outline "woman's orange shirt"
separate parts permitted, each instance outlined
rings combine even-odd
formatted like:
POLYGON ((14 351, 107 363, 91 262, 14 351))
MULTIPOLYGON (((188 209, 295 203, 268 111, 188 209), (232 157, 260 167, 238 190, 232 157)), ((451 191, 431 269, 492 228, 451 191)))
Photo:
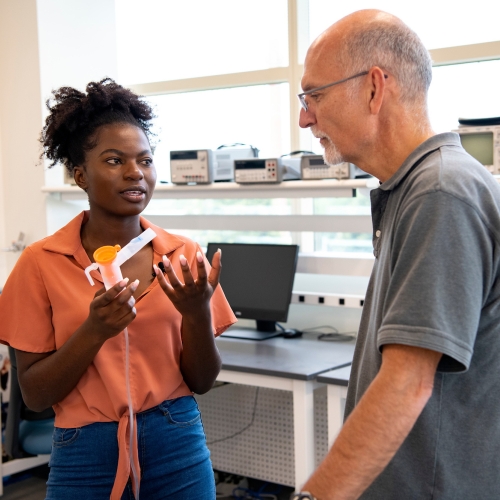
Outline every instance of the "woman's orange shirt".
MULTIPOLYGON (((88 317, 90 304, 96 291, 104 285, 97 270, 91 273, 97 286, 91 287, 83 271, 91 263, 82 245, 80 236, 81 226, 88 218, 88 212, 83 212, 55 234, 31 245, 24 250, 8 279, 0 296, 0 342, 10 345, 15 349, 35 353, 50 352, 59 349, 88 317)), ((184 381, 180 369, 180 359, 182 350, 181 317, 155 279, 135 304, 137 316, 128 327, 130 348, 130 363, 129 368, 133 409, 135 414, 153 407, 164 401, 192 393, 184 381)), ((128 413, 128 406, 124 365, 125 353, 125 342, 123 333, 106 341, 77 385, 65 398, 54 406, 56 417, 54 425, 65 428, 78 427, 96 422, 121 421, 128 413)), ((201 250, 197 244, 186 238, 170 234, 141 217, 142 229, 152 228, 157 235, 152 241, 155 264, 165 255, 169 256, 177 276, 182 276, 178 256, 184 254, 192 270, 196 268, 196 252, 201 250)), ((219 335, 237 321, 219 285, 211 300, 212 321, 215 335, 219 335)))

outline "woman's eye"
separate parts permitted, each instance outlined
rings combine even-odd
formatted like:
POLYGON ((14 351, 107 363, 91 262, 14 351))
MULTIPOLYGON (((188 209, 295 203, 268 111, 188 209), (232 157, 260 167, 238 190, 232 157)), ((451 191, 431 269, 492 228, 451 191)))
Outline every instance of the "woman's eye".
POLYGON ((118 158, 110 158, 106 160, 106 162, 112 165, 116 165, 120 164, 120 159, 118 158))
POLYGON ((142 163, 147 166, 149 166, 153 164, 153 160, 151 158, 147 158, 147 159, 142 160, 142 163))

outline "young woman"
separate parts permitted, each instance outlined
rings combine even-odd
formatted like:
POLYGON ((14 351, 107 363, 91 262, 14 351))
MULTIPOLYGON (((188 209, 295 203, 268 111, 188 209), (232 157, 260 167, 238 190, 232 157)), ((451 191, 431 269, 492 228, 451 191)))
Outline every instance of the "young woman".
MULTIPOLYGON (((215 253, 211 270, 198 245, 184 237, 171 235, 140 216, 154 193, 156 175, 149 140, 152 111, 146 102, 110 79, 89 83, 85 94, 67 86, 55 91, 41 139, 46 157, 55 164, 61 162, 71 172, 78 186, 87 192, 90 207, 56 233, 29 246, 20 257, 0 296, 0 340, 16 349, 19 379, 26 405, 37 411, 53 405, 56 417, 46 499, 134 499, 140 490, 141 499, 211 500, 215 498, 214 479, 199 412, 193 393, 205 393, 212 387, 222 364, 213 338, 236 321, 218 283, 221 266, 221 252, 215 253), (121 267, 124 279, 108 290, 95 291, 84 274, 99 246, 124 245, 150 227, 158 235, 121 267), (166 278, 158 268, 159 261, 164 264, 166 278), (130 423, 129 404, 134 412, 130 423)), ((102 282, 99 272, 92 271, 93 279, 102 282)))

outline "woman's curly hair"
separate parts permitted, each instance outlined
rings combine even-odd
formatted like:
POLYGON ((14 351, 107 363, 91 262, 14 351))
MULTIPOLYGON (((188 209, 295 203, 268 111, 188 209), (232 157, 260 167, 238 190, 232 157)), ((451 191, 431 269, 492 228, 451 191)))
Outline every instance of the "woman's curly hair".
POLYGON ((62 87, 52 92, 53 97, 45 102, 50 113, 47 117, 39 139, 43 149, 41 158, 45 157, 52 161, 50 168, 61 162, 71 173, 75 166, 83 164, 85 157, 85 153, 95 147, 95 132, 101 126, 116 123, 128 123, 141 128, 149 139, 154 135, 151 131, 151 120, 155 117, 151 106, 130 90, 123 87, 110 78, 106 78, 98 82, 90 82, 86 88, 86 94, 71 87, 62 87))

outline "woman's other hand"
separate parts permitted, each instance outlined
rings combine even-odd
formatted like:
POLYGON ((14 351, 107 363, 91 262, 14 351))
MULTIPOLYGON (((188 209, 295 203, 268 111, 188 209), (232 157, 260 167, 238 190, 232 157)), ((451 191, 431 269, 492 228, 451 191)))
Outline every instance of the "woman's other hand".
POLYGON ((154 265, 155 273, 162 289, 182 316, 182 325, 181 330, 183 347, 182 351, 180 368, 184 379, 191 391, 202 394, 210 390, 221 368, 221 360, 215 342, 211 319, 210 300, 218 284, 221 270, 221 253, 219 249, 214 255, 212 262, 212 268, 208 277, 203 256, 199 250, 196 255, 197 279, 193 277, 189 264, 183 255, 179 257, 182 273, 183 284, 179 279, 174 271, 171 263, 166 256, 162 257, 166 276, 154 265))
POLYGON ((180 281, 175 272, 169 259, 163 255, 163 262, 168 280, 155 264, 154 270, 160 285, 175 307, 183 317, 189 316, 206 310, 209 306, 210 299, 219 283, 219 279, 221 270, 221 252, 219 249, 214 255, 212 261, 212 268, 208 277, 203 257, 199 250, 196 254, 197 280, 194 278, 189 265, 183 254, 179 258, 184 284, 180 281))

